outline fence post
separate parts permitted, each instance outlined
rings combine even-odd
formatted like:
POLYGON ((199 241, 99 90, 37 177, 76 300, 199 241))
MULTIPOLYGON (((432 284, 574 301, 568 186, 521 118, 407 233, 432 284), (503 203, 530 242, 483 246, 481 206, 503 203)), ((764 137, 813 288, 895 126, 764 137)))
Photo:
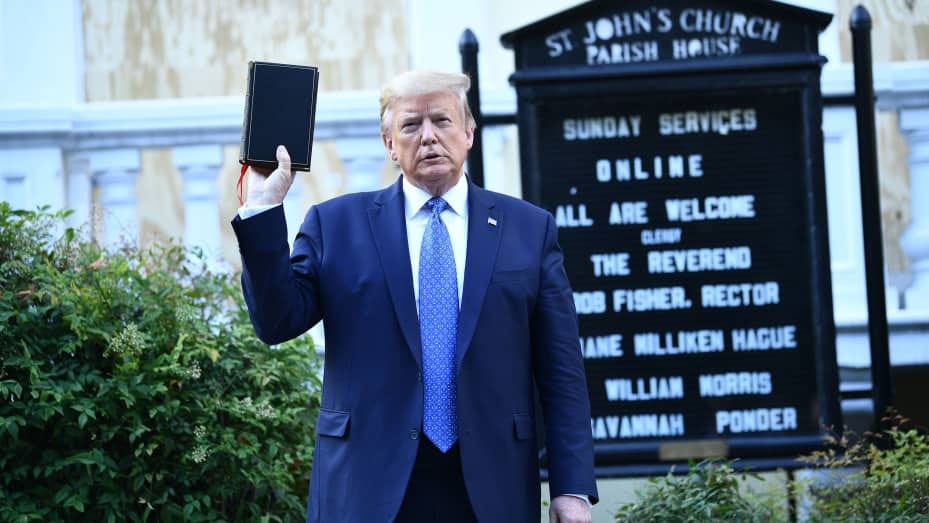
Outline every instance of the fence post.
POLYGON ((480 187, 484 186, 483 170, 482 117, 480 99, 480 89, 477 57, 479 49, 478 41, 472 30, 468 27, 462 34, 459 41, 459 51, 461 55, 462 72, 470 77, 471 86, 466 96, 477 126, 474 131, 473 144, 467 155, 468 173, 473 183, 480 187))
POLYGON ((884 265, 875 121, 875 99, 873 83, 871 36, 872 20, 865 6, 857 5, 850 16, 850 29, 852 36, 859 165, 868 311, 873 406, 876 426, 893 399, 892 380, 890 368, 884 273, 884 265))

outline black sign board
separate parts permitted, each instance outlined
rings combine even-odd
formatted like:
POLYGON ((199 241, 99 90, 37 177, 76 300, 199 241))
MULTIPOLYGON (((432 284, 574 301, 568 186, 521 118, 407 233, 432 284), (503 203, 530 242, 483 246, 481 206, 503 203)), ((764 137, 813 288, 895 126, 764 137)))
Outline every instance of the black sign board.
POLYGON ((524 196, 555 214, 578 314, 592 408, 591 426, 600 467, 667 462, 710 454, 759 460, 792 456, 820 445, 825 427, 840 426, 825 205, 819 76, 824 59, 818 54, 817 36, 832 16, 773 2, 752 0, 664 2, 592 1, 502 36, 504 44, 516 51, 517 68, 511 79, 517 89, 524 196))

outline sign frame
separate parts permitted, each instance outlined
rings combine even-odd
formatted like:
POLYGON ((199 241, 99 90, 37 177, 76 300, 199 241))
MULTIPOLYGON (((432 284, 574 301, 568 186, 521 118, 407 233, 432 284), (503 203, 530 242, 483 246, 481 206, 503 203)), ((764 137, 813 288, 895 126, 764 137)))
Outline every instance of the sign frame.
MULTIPOLYGON (((604 477, 661 473, 674 464, 693 458, 714 456, 736 458, 755 469, 801 466, 791 458, 823 446, 823 439, 831 429, 841 430, 842 418, 839 400, 827 224, 822 125, 823 104, 819 76, 825 59, 818 54, 816 35, 831 21, 831 15, 763 0, 745 0, 737 5, 743 10, 752 9, 774 16, 780 14, 800 22, 801 48, 785 52, 683 61, 600 65, 541 66, 529 63, 530 45, 540 43, 540 36, 581 17, 597 16, 598 12, 627 8, 617 3, 595 0, 509 33, 501 38, 505 46, 516 50, 517 69, 509 80, 516 88, 523 198, 544 207, 543 195, 546 145, 541 138, 545 105, 590 97, 679 96, 729 92, 748 93, 784 89, 799 93, 801 104, 800 153, 805 160, 801 173, 793 173, 801 183, 806 245, 810 256, 802 263, 811 276, 809 288, 811 334, 819 430, 797 434, 688 438, 676 440, 648 439, 594 444, 598 474, 604 477)), ((722 0, 705 0, 713 5, 733 4, 722 0)))

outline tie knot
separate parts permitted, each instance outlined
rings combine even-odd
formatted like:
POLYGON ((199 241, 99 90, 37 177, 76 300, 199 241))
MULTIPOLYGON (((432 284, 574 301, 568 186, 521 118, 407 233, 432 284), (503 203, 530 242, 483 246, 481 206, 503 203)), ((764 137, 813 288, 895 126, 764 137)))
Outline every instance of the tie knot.
POLYGON ((434 197, 427 201, 425 205, 433 214, 434 216, 438 216, 448 207, 448 203, 444 199, 440 197, 434 197))

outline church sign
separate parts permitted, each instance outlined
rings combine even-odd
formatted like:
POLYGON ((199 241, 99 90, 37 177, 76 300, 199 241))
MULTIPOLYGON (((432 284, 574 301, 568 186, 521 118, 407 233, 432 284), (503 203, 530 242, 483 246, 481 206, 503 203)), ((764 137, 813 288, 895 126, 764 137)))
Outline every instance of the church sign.
POLYGON ((823 171, 822 104, 819 76, 824 59, 818 54, 817 36, 832 16, 767 0, 697 0, 688 2, 592 1, 503 35, 503 44, 516 52, 516 70, 510 79, 517 89, 523 196, 554 213, 577 311, 592 408, 591 428, 601 470, 616 470, 715 454, 763 462, 817 447, 827 427, 840 425, 823 171))

